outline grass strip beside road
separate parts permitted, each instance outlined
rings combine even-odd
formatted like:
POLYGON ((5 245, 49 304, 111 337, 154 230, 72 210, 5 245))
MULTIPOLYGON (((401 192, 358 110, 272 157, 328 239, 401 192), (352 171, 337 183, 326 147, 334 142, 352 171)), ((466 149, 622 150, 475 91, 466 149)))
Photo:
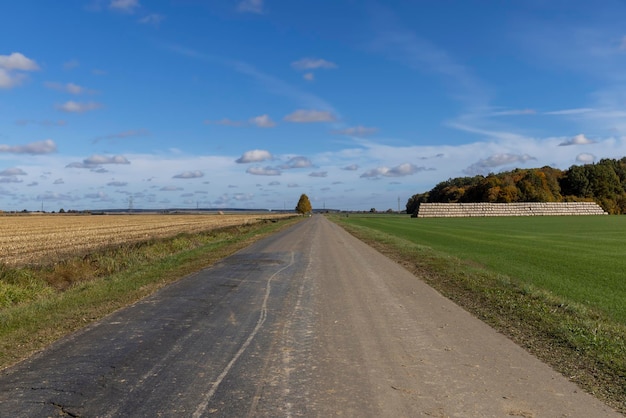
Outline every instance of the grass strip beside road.
POLYGON ((17 288, 29 295, 19 302, 0 305, 0 370, 24 359, 58 339, 142 298, 187 275, 205 268, 262 238, 298 222, 298 217, 275 222, 257 223, 219 229, 199 234, 182 234, 176 237, 120 246, 75 259, 68 259, 52 267, 40 269, 0 267, 0 278, 5 289, 8 285, 14 294, 17 288), (68 286, 63 283, 58 285, 59 278, 71 272, 91 276, 89 280, 75 281, 68 286))
POLYGON ((402 216, 350 216, 349 218, 336 216, 330 218, 354 235, 401 264, 441 293, 516 342, 588 391, 622 412, 626 412, 626 328, 622 314, 611 309, 622 294, 624 271, 621 267, 625 252, 615 263, 613 258, 626 244, 623 239, 626 218, 619 217, 517 218, 441 219, 417 220, 402 216), (569 268, 578 268, 576 263, 569 267, 561 266, 566 261, 575 259, 587 264, 581 273, 568 273, 569 268), (603 233, 608 247, 605 256, 598 257, 597 253, 603 233), (560 266, 568 280, 561 286, 557 285, 562 279, 552 277, 560 266), (559 258, 551 251, 561 252, 564 258, 559 258), (602 293, 609 302, 603 303, 602 293), (515 241, 526 244, 514 246, 515 241), (589 271, 597 272, 589 277, 589 271))

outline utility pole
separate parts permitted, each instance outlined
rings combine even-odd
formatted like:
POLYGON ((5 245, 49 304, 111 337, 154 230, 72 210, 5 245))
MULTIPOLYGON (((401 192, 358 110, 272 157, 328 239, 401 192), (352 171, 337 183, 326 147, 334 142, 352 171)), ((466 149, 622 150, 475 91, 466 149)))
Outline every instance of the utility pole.
POLYGON ((129 213, 132 212, 133 208, 133 198, 131 195, 128 200, 129 204, 129 213))
POLYGON ((398 213, 400 213, 400 197, 398 197, 398 213))

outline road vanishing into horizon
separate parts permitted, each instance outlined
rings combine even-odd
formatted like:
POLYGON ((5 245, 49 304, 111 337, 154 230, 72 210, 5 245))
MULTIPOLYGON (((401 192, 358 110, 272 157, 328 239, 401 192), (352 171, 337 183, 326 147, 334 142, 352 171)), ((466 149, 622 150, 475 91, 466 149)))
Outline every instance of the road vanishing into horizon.
POLYGON ((622 416, 423 283, 413 275, 318 214, 258 242, 207 269, 190 275, 129 307, 119 311, 58 342, 24 362, 0 372, 0 417, 355 417, 618 417, 622 416))

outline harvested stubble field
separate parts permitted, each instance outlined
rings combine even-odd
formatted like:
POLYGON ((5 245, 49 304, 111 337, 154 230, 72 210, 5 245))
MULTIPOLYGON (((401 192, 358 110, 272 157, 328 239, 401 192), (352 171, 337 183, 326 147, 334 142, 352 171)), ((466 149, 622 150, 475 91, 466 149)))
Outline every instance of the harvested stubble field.
POLYGON ((289 216, 288 214, 258 214, 145 214, 123 215, 77 215, 65 214, 43 215, 37 214, 13 216, 0 216, 0 262, 8 266, 35 264, 48 264, 64 258, 88 253, 95 250, 125 244, 170 237, 183 233, 197 233, 225 227, 255 223, 264 220, 289 216))

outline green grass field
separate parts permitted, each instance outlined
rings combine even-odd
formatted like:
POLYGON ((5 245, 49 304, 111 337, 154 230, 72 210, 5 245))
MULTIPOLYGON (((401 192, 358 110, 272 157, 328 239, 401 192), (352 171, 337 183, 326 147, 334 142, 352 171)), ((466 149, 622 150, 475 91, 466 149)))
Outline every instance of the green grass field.
POLYGON ((555 295, 601 311, 616 321, 626 324, 626 216, 529 217, 493 218, 446 218, 415 219, 397 216, 351 217, 346 222, 375 229, 477 264, 493 272, 505 275, 523 284, 530 284, 549 291, 555 295))

